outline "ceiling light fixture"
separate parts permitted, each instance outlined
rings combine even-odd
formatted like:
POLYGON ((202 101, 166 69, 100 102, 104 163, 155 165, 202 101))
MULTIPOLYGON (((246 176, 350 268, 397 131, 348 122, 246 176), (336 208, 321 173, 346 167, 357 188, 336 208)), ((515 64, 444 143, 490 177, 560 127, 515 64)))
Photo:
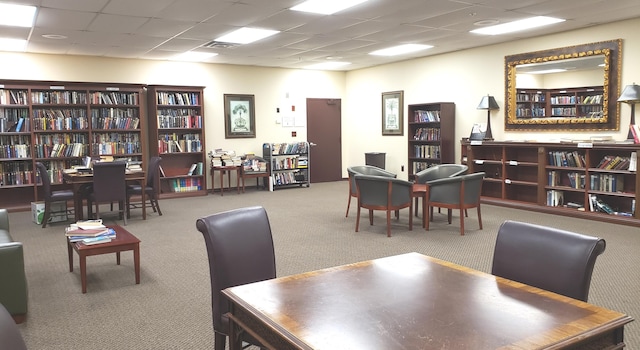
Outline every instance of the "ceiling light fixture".
POLYGON ((290 10, 314 13, 318 14, 329 15, 343 10, 354 6, 369 0, 309 0, 290 8, 290 10))
POLYGON ((276 30, 272 30, 255 28, 244 27, 227 34, 215 39, 215 41, 229 43, 246 44, 257 41, 276 34, 280 32, 276 30))
POLYGON ((374 51, 369 53, 370 55, 385 56, 394 56, 423 50, 432 48, 433 46, 429 45, 415 44, 405 44, 402 45, 391 47, 384 49, 374 51))
POLYGON ((42 37, 49 39, 60 40, 69 38, 67 36, 59 34, 43 34, 42 37))
POLYGON ((13 51, 24 52, 26 48, 27 42, 27 41, 22 39, 0 38, 0 51, 13 51))
POLYGON ((26 6, 22 5, 8 4, 0 3, 0 25, 8 26, 27 27, 32 27, 34 21, 36 10, 36 6, 26 6))
POLYGON ((538 16, 515 21, 492 26, 475 29, 469 32, 479 34, 492 35, 496 35, 520 31, 566 21, 565 19, 543 16, 538 16))
POLYGON ((332 62, 324 62, 310 65, 303 67, 306 69, 316 69, 320 70, 325 69, 335 69, 351 64, 350 62, 330 61, 332 62))
POLYGON ((182 61, 199 62, 203 61, 207 59, 218 55, 217 53, 197 52, 191 51, 187 51, 189 52, 182 53, 175 56, 170 59, 170 60, 177 61, 182 61))

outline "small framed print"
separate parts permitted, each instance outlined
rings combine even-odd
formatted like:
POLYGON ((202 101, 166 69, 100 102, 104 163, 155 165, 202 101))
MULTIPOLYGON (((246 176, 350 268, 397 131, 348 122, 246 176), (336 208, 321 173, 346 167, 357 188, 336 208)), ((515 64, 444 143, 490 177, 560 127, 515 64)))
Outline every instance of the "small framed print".
POLYGON ((255 118, 254 95, 246 95, 224 94, 225 129, 225 138, 256 138, 255 118))
POLYGON ((395 91, 393 92, 386 92, 382 93, 382 135, 394 135, 403 136, 403 113, 404 109, 403 104, 403 91, 395 91))

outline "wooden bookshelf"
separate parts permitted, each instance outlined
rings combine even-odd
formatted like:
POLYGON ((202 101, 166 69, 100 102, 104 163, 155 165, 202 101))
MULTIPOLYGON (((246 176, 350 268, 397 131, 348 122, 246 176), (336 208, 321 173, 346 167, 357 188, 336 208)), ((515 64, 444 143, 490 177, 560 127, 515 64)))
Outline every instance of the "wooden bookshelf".
POLYGON ((0 156, 0 207, 18 210, 30 209, 30 202, 41 200, 43 195, 38 192, 39 179, 34 170, 36 162, 42 162, 47 167, 54 189, 66 187, 62 182, 62 170, 81 163, 84 156, 110 156, 140 161, 145 161, 143 146, 146 142, 146 127, 142 99, 143 85, 44 81, 0 81, 0 148, 5 151, 0 156))
POLYGON ((159 177, 161 191, 160 198, 169 198, 206 195, 206 153, 204 129, 203 87, 150 85, 148 89, 147 99, 149 114, 149 152, 151 156, 160 156, 162 160, 161 165, 163 174, 159 177), (195 163, 196 168, 189 172, 195 163))
POLYGON ((455 129, 455 103, 443 102, 441 103, 433 103, 413 104, 408 106, 408 169, 409 179, 412 181, 416 173, 433 165, 448 163, 454 163, 455 153, 454 135, 455 129))
POLYGON ((637 161, 637 156, 640 151, 640 144, 605 142, 555 143, 515 142, 483 142, 478 144, 463 140, 461 144, 461 163, 469 166, 469 172, 485 171, 486 175, 483 185, 482 201, 486 203, 524 209, 635 226, 640 227, 640 214, 636 208, 637 192, 640 187, 640 177, 634 169, 629 169, 630 162, 637 161), (611 209, 611 213, 605 213, 598 210, 594 198, 608 205, 611 209))
POLYGON ((580 87, 560 89, 516 89, 516 114, 517 118, 540 118, 553 117, 576 118, 597 118, 602 116, 604 103, 603 97, 604 91, 603 86, 590 86, 586 87, 580 87))

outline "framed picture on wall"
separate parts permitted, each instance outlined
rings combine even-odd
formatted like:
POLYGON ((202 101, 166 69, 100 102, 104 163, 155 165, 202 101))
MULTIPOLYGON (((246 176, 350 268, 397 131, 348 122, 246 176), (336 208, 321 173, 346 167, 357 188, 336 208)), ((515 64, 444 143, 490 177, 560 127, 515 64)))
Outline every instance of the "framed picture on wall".
POLYGON ((386 92, 382 93, 382 135, 392 135, 403 136, 403 91, 395 91, 393 92, 386 92))
POLYGON ((225 131, 225 138, 256 138, 255 118, 254 95, 224 94, 225 131))

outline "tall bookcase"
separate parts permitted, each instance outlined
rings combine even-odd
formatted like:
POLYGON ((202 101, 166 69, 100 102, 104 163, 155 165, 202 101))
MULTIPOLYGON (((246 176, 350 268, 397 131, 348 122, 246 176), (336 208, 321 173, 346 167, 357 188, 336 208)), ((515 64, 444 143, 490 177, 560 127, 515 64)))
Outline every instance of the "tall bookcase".
POLYGON ((149 115, 149 130, 150 136, 149 152, 151 156, 158 156, 162 158, 161 167, 160 186, 161 190, 160 197, 165 198, 206 195, 206 153, 204 129, 203 87, 150 85, 148 89, 147 96, 149 115))
POLYGON ((461 162, 468 165, 470 172, 484 171, 486 175, 483 184, 482 200, 487 203, 590 219, 636 226, 640 227, 640 214, 636 207, 640 178, 637 174, 637 156, 640 151, 640 145, 632 144, 599 142, 563 143, 499 142, 483 142, 477 145, 462 140, 461 162))
POLYGON ((409 179, 413 180, 415 174, 422 170, 434 165, 448 163, 454 163, 455 153, 454 135, 455 129, 455 104, 450 102, 441 102, 439 103, 433 103, 413 104, 408 106, 408 169, 409 179))
POLYGON ((141 103, 143 85, 63 82, 0 81, 0 207, 12 209, 26 209, 30 207, 30 202, 39 200, 38 187, 39 180, 34 170, 36 162, 42 162, 47 167, 53 187, 62 187, 62 170, 81 163, 84 156, 110 156, 140 161, 145 161, 143 146, 146 141, 146 126, 141 103))
POLYGON ((552 117, 579 118, 589 118, 602 116, 604 99, 603 98, 604 90, 603 86, 591 86, 587 87, 581 87, 561 89, 517 89, 516 98, 516 118, 535 118, 552 117))
POLYGON ((298 186, 310 186, 310 172, 309 142, 297 142, 295 143, 267 143, 263 144, 263 158, 270 163, 269 171, 271 183, 270 188, 276 189, 285 187, 298 186))

